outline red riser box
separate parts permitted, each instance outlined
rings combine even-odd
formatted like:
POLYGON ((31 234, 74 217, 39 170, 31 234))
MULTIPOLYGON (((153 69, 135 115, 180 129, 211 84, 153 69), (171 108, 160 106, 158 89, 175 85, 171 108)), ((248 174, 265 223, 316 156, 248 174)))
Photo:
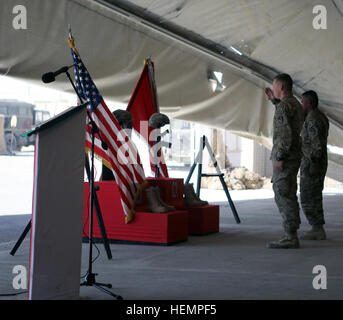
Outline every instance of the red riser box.
POLYGON ((189 220, 188 225, 189 231, 188 231, 190 235, 203 235, 211 233, 219 232, 219 205, 206 205, 208 206, 196 207, 178 207, 178 210, 188 210, 188 216, 189 220))
MULTIPOLYGON (((97 194, 104 222, 107 235, 109 242, 120 242, 168 245, 187 240, 188 236, 188 212, 184 210, 180 210, 162 214, 136 211, 135 215, 135 219, 128 224, 125 223, 125 215, 122 208, 118 186, 114 181, 101 181, 96 183, 100 188, 97 194)), ((85 182, 84 201, 84 231, 88 237, 89 231, 89 221, 88 217, 89 205, 89 184, 85 182)), ((93 235, 96 240, 102 238, 99 226, 97 220, 96 212, 94 207, 94 212, 93 235)))

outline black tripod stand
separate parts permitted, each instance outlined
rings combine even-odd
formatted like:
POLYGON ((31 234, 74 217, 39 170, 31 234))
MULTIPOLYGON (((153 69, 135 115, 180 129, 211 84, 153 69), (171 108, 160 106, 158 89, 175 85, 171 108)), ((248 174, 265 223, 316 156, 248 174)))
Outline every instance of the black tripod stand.
MULTIPOLYGON (((101 231, 102 236, 105 250, 107 254, 108 260, 112 259, 112 255, 109 244, 105 227, 103 220, 99 203, 99 202, 97 197, 95 193, 94 203, 96 211, 99 227, 101 231)), ((30 231, 31 227, 31 218, 30 220, 22 233, 15 244, 10 253, 10 255, 14 256, 16 252, 25 238, 28 232, 30 231)), ((86 154, 85 159, 85 167, 88 179, 89 182, 90 180, 90 168, 88 158, 86 154)))
POLYGON ((89 266, 85 281, 79 285, 84 286, 92 286, 110 295, 118 300, 124 299, 121 296, 117 295, 106 289, 103 287, 112 288, 111 284, 98 283, 95 278, 96 274, 92 272, 93 256, 92 258, 93 240, 93 227, 94 205, 95 194, 94 177, 94 146, 95 136, 97 133, 101 140, 98 128, 94 121, 92 119, 89 113, 88 114, 89 118, 91 127, 92 128, 91 133, 92 144, 91 147, 91 157, 90 178, 89 182, 90 188, 90 212, 89 235, 89 266))

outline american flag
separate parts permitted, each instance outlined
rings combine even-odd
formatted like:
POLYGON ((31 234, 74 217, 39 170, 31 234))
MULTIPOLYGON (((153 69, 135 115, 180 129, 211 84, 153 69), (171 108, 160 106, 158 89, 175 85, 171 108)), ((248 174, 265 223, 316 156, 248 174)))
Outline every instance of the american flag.
MULTIPOLYGON (((101 159, 106 166, 112 170, 121 195, 121 201, 126 218, 126 224, 133 219, 135 199, 138 195, 140 189, 144 186, 146 179, 139 155, 137 149, 127 134, 120 126, 118 122, 108 108, 90 76, 79 55, 74 45, 73 38, 70 33, 68 43, 70 44, 74 67, 75 85, 78 92, 83 102, 89 101, 89 110, 92 118, 98 127, 100 136, 109 148, 105 151, 101 145, 101 141, 96 134, 94 150, 96 156, 101 159)), ((91 127, 87 120, 86 129, 86 149, 91 149, 91 127)))

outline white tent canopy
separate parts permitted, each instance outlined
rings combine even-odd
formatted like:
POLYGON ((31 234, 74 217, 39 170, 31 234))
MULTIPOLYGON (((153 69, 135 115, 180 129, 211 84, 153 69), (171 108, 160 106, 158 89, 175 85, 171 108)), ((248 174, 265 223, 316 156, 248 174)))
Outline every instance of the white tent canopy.
MULTIPOLYGON (((342 41, 343 19, 342 0, 323 0, 320 4, 325 6, 327 13, 327 30, 315 30, 312 25, 314 17, 313 8, 319 2, 310 0, 215 0, 170 0, 166 1, 148 0, 123 1, 107 0, 100 1, 84 0, 24 0, 20 2, 27 10, 27 29, 16 30, 13 26, 15 0, 2 0, 0 4, 1 11, 0 34, 0 73, 38 83, 43 73, 56 70, 65 65, 70 65, 72 60, 67 42, 68 28, 70 23, 77 47, 95 82, 105 98, 127 103, 142 69, 144 58, 150 56, 154 62, 160 110, 176 118, 193 121, 228 130, 253 138, 269 146, 272 133, 272 120, 274 108, 266 98, 263 89, 278 72, 287 72, 294 78, 296 94, 311 89, 317 91, 321 104, 321 108, 330 118, 330 129, 329 144, 343 148, 343 95, 341 74, 343 74, 343 45, 342 41), (213 92, 208 79, 209 72, 221 71, 224 90, 213 92)), ((72 92, 68 81, 62 74, 50 87, 72 92)), ((342 160, 335 158, 336 163, 342 160)))

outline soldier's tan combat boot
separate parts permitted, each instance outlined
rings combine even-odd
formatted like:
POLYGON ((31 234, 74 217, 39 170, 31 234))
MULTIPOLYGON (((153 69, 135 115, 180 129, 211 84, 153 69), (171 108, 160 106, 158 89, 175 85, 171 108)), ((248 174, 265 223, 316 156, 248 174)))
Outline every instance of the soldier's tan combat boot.
POLYGON ((323 225, 313 225, 311 230, 303 234, 300 238, 303 240, 326 240, 326 235, 323 225))
POLYGON ((168 212, 173 211, 175 211, 176 210, 174 206, 171 206, 164 202, 162 198, 161 199, 160 190, 158 186, 154 187, 151 187, 154 189, 158 202, 159 200, 160 205, 166 208, 167 208, 168 212))
POLYGON ((284 238, 283 238, 278 241, 271 242, 267 244, 267 248, 278 249, 279 249, 300 248, 298 236, 296 231, 291 233, 290 232, 286 232, 284 238))
POLYGON ((184 202, 183 202, 185 206, 203 206, 208 205, 208 202, 200 199, 199 198, 196 194, 193 187, 193 183, 189 184, 185 184, 184 187, 184 196, 185 194, 184 202))
POLYGON ((153 187, 150 187, 145 190, 146 192, 147 199, 148 203, 146 210, 149 212, 158 213, 164 213, 168 211, 168 209, 160 204, 160 203, 157 198, 155 191, 153 187))

